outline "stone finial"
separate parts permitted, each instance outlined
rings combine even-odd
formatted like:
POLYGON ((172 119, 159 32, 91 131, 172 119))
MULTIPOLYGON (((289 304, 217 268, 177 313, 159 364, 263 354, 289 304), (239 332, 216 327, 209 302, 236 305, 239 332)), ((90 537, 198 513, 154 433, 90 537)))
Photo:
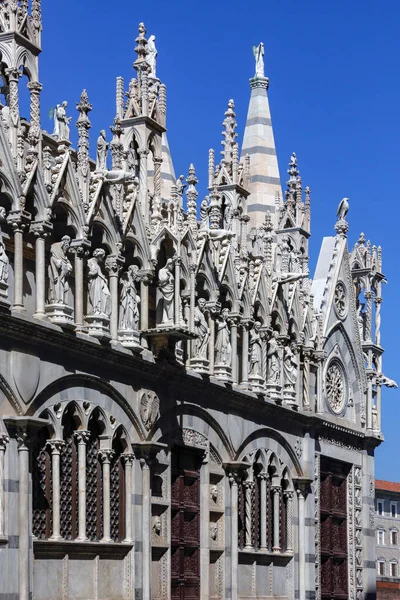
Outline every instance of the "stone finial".
MULTIPOLYGON (((298 169, 296 153, 293 152, 290 159, 288 171, 289 176, 289 180, 287 181, 287 185, 290 190, 295 191, 300 177, 300 173, 298 169)), ((300 181, 301 183, 301 178, 300 181)))
POLYGON ((92 110, 92 106, 89 102, 87 91, 83 90, 81 94, 80 101, 76 105, 79 115, 76 125, 78 130, 78 171, 83 178, 86 179, 89 171, 89 131, 92 126, 88 117, 88 113, 92 110))
POLYGON ((228 103, 228 108, 225 113, 225 118, 223 122, 224 130, 221 134, 224 136, 224 140, 222 142, 223 149, 221 153, 223 157, 222 161, 225 165, 229 165, 232 163, 233 155, 233 148, 238 134, 235 131, 237 125, 236 118, 236 114, 234 111, 235 105, 233 99, 230 99, 228 103))
POLYGON ((148 42, 145 36, 146 34, 146 30, 145 26, 143 22, 140 22, 138 29, 138 35, 135 41, 136 42, 135 51, 137 55, 137 60, 135 61, 135 65, 142 62, 146 62, 147 50, 147 46, 148 42))
POLYGON ((187 206, 187 213, 189 226, 193 234, 197 234, 197 202, 198 192, 195 186, 197 185, 198 181, 193 163, 191 163, 189 169, 188 176, 186 179, 188 186, 186 193, 188 201, 187 206))

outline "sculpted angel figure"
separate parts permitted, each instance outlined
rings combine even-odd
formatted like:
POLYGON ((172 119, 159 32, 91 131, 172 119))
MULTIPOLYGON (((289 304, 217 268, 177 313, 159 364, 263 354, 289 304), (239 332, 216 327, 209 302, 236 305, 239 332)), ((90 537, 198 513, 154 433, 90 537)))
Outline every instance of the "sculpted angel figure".
POLYGON ((274 331, 272 336, 269 341, 268 346, 267 355, 268 375, 268 383, 278 384, 280 379, 281 360, 279 354, 279 347, 277 339, 278 337, 278 332, 274 331))
POLYGON ((154 77, 156 77, 156 60, 158 53, 155 44, 155 39, 156 39, 154 35, 151 35, 148 40, 147 48, 148 52, 146 59, 146 62, 149 64, 150 68, 150 74, 154 77))
POLYGON ((106 134, 105 130, 101 130, 97 142, 96 165, 96 171, 106 170, 106 164, 108 149, 109 145, 106 140, 106 134))
POLYGON ((105 256, 105 251, 99 247, 93 253, 93 257, 88 260, 88 281, 89 303, 92 315, 101 314, 108 316, 111 314, 111 300, 110 293, 106 276, 102 273, 101 264, 105 256))
POLYGON ((249 345, 250 359, 250 375, 261 377, 262 375, 262 343, 260 331, 261 325, 260 321, 256 321, 250 333, 249 345))
POLYGON ((127 271, 122 275, 121 280, 120 313, 119 328, 122 330, 130 330, 137 331, 139 322, 139 309, 140 297, 136 291, 135 283, 138 279, 138 275, 139 267, 136 265, 130 265, 127 271))
POLYGON ((160 290, 162 297, 161 301, 162 305, 162 317, 161 324, 173 324, 174 320, 174 296, 175 280, 173 272, 174 272, 174 260, 169 257, 164 267, 160 269, 158 277, 159 281, 158 286, 160 290))
POLYGON ((195 332, 198 337, 195 343, 195 356, 201 358, 207 358, 207 346, 210 336, 210 329, 206 320, 205 315, 206 300, 204 298, 200 298, 195 308, 194 315, 195 332))
POLYGON ((67 304, 67 300, 69 288, 69 284, 68 279, 72 272, 73 268, 71 263, 68 258, 67 254, 70 247, 71 238, 67 235, 62 238, 60 242, 53 243, 50 250, 50 260, 48 270, 49 284, 49 300, 50 304, 56 303, 67 304))
POLYGON ((67 117, 66 108, 68 105, 67 101, 63 101, 61 105, 59 103, 56 107, 54 111, 54 128, 53 135, 59 140, 64 140, 69 141, 70 137, 70 131, 69 124, 73 117, 67 117))
POLYGON ((217 325, 217 330, 215 350, 215 360, 216 364, 221 364, 231 366, 232 354, 232 350, 230 338, 230 332, 227 321, 229 313, 229 309, 223 309, 217 325))
POLYGON ((294 389, 297 381, 298 371, 298 367, 296 357, 290 344, 285 347, 284 354, 283 366, 284 376, 284 385, 289 388, 294 389))
POLYGON ((258 46, 254 46, 253 48, 253 52, 255 59, 256 64, 255 71, 255 76, 258 77, 263 77, 265 76, 264 69, 264 44, 261 42, 258 46))

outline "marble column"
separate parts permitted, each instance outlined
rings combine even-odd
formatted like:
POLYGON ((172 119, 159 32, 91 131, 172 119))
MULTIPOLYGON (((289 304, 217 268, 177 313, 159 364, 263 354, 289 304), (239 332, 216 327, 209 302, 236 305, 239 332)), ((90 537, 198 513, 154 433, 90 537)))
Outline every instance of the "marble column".
POLYGON ((30 509, 29 486, 29 450, 27 444, 28 434, 24 431, 20 429, 17 433, 19 474, 19 600, 29 600, 30 596, 30 547, 30 509))
POLYGON ((189 327, 189 331, 194 332, 195 327, 194 326, 195 299, 196 295, 196 277, 195 279, 196 271, 196 264, 189 264, 190 278, 190 310, 189 327))
POLYGON ((20 224, 15 223, 14 234, 14 299, 13 310, 18 311, 24 310, 23 297, 23 277, 24 273, 23 268, 23 232, 24 226, 20 224))
POLYGON ((53 495, 52 504, 53 527, 52 534, 50 538, 52 540, 58 540, 62 539, 60 531, 60 458, 61 450, 64 444, 64 440, 49 440, 47 443, 51 451, 52 467, 52 491, 53 495))
POLYGON ((280 502, 281 486, 272 485, 273 499, 273 547, 272 549, 273 553, 277 553, 281 552, 280 541, 280 502))
POLYGON ((37 145, 39 141, 41 128, 40 125, 40 94, 43 88, 42 84, 36 81, 32 81, 27 84, 30 94, 30 121, 29 138, 32 144, 35 146, 37 145))
POLYGON ((208 600, 210 591, 209 587, 210 555, 210 478, 208 456, 208 451, 204 456, 202 465, 200 471, 200 596, 201 600, 208 600))
POLYGON ((0 436, 0 539, 5 536, 5 492, 4 488, 5 474, 5 455, 6 447, 9 441, 9 436, 3 432, 0 436))
POLYGON ((209 371, 212 376, 214 372, 215 356, 215 320, 213 311, 210 311, 209 318, 210 338, 208 346, 209 350, 209 357, 208 355, 209 363, 209 371))
POLYGON ((367 383, 366 406, 366 420, 367 430, 373 430, 373 411, 372 413, 373 405, 373 385, 375 378, 375 372, 367 372, 367 383))
POLYGON ((237 316, 230 318, 231 330, 231 336, 232 358, 232 377, 233 383, 238 383, 238 364, 237 341, 237 329, 238 321, 237 316))
POLYGON ((19 79, 22 74, 20 70, 16 68, 7 68, 5 72, 8 78, 9 86, 9 111, 10 117, 9 121, 10 131, 10 140, 12 151, 14 158, 17 156, 17 137, 20 118, 19 111, 19 94, 18 87, 19 79))
POLYGON ((75 313, 74 318, 77 331, 83 329, 84 313, 84 306, 83 302, 84 290, 84 261, 85 251, 82 246, 73 248, 74 256, 75 289, 75 313))
POLYGON ((297 490, 298 502, 298 517, 299 521, 298 528, 298 542, 299 564, 299 600, 305 600, 306 580, 306 565, 305 546, 306 542, 305 527, 305 488, 301 484, 297 490))
POLYGON ((105 267, 109 274, 110 291, 111 301, 110 330, 111 338, 115 343, 118 339, 118 324, 119 302, 118 275, 121 268, 119 256, 109 256, 106 260, 105 267))
POLYGON ((75 431, 75 437, 78 444, 78 539, 79 541, 83 541, 87 540, 86 531, 86 445, 90 438, 90 431, 83 430, 75 431))
POLYGON ((154 195, 157 197, 161 197, 161 173, 162 157, 159 157, 153 156, 154 172, 153 178, 154 184, 154 195))
POLYGON ((268 507, 267 499, 268 483, 268 473, 261 473, 259 477, 261 482, 260 488, 260 506, 261 510, 260 519, 260 550, 267 551, 267 529, 268 507))
POLYGON ((243 319, 242 324, 242 367, 241 386, 247 389, 249 382, 248 378, 249 374, 249 322, 243 319))
POLYGON ((293 534, 292 536, 293 530, 292 524, 293 506, 293 501, 294 491, 285 491, 286 507, 286 552, 293 552, 293 534))
POLYGON ((132 472, 134 461, 134 454, 130 453, 128 454, 123 454, 122 457, 124 461, 125 467, 125 512, 126 510, 125 519, 125 537, 124 541, 127 543, 131 543, 133 541, 132 522, 132 480, 133 482, 132 472))
POLYGON ((145 218, 145 222, 148 224, 150 221, 150 208, 148 204, 148 173, 147 162, 149 151, 147 148, 139 148, 138 153, 140 158, 139 175, 139 199, 141 206, 142 212, 145 218))
POLYGON ((148 321, 149 303, 149 290, 150 278, 147 276, 143 276, 140 282, 140 296, 141 300, 140 305, 140 329, 145 332, 149 327, 148 321))
POLYGON ((252 514, 251 516, 252 508, 252 493, 254 486, 254 481, 244 481, 245 495, 245 550, 250 550, 253 548, 252 543, 252 514))
POLYGON ((366 311, 365 334, 365 342, 372 342, 372 306, 373 292, 369 291, 370 292, 365 292, 366 306, 365 313, 366 311))
POLYGON ((231 588, 232 586, 231 596, 232 600, 238 600, 238 489, 239 477, 237 472, 231 472, 229 475, 229 480, 231 487, 231 534, 232 538, 231 543, 231 588))
POLYGON ((150 456, 146 455, 142 455, 140 462, 142 470, 142 507, 143 511, 142 516, 142 542, 143 546, 142 557, 142 573, 143 593, 142 600, 151 600, 151 485, 150 456))
POLYGON ((174 306, 174 322, 176 326, 181 326, 181 309, 180 311, 181 304, 180 281, 180 275, 181 259, 177 256, 174 260, 175 266, 174 281, 175 285, 174 306))
POLYGON ((40 319, 45 317, 45 297, 46 293, 45 286, 45 242, 46 234, 42 231, 35 231, 36 238, 35 245, 35 268, 36 290, 36 306, 35 317, 40 319))
POLYGON ((111 542, 110 529, 110 465, 115 452, 111 449, 103 449, 99 451, 99 457, 102 463, 103 489, 103 537, 101 542, 106 543, 111 542))
POLYGON ((376 297, 375 300, 375 344, 380 347, 381 339, 381 308, 382 298, 380 297, 376 297))
POLYGON ((310 381, 310 364, 311 352, 307 350, 304 352, 303 373, 303 408, 306 410, 310 410, 310 395, 309 391, 310 381))

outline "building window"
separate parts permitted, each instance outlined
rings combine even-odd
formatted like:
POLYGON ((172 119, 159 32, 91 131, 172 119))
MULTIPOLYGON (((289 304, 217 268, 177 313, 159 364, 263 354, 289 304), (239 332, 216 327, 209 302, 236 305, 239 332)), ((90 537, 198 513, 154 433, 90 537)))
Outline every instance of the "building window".
POLYGON ((384 514, 384 501, 382 500, 377 500, 377 513, 379 516, 383 516, 384 514))
POLYGON ((390 507, 391 517, 393 518, 397 518, 397 502, 392 502, 390 503, 390 507))
POLYGON ((398 534, 397 530, 391 530, 390 534, 391 540, 391 545, 397 545, 398 541, 398 537, 397 539, 398 534))
POLYGON ((397 577, 397 563, 396 561, 392 561, 390 564, 390 576, 393 577, 397 577))
POLYGON ((377 544, 380 545, 384 545, 384 530, 382 529, 378 529, 377 532, 377 544))
POLYGON ((379 559, 381 560, 378 560, 377 569, 378 575, 380 576, 384 576, 385 574, 385 562, 383 559, 379 559))

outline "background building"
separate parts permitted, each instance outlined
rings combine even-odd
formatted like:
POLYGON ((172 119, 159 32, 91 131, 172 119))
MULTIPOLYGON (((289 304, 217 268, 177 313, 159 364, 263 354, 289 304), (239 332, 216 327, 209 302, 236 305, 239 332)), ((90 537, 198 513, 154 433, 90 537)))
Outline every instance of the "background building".
POLYGON ((0 598, 25 600, 82 599, 185 599, 358 599, 375 597, 374 449, 381 441, 381 386, 395 384, 382 374, 381 319, 382 251, 361 236, 351 252, 346 244, 348 199, 340 201, 334 235, 323 240, 314 280, 309 279, 308 257, 311 211, 310 189, 304 188, 295 153, 290 158, 286 191, 282 193, 264 71, 262 43, 255 50, 255 75, 250 81, 250 100, 243 145, 237 144, 235 104, 230 99, 224 116, 221 161, 209 151, 208 196, 198 203, 196 168, 190 164, 187 177, 175 177, 166 134, 166 90, 156 71, 157 51, 142 22, 138 29, 134 78, 127 85, 117 77, 115 117, 110 144, 104 130, 98 136, 95 161, 89 158, 90 101, 84 89, 77 105, 78 149, 71 148, 69 108, 64 101, 56 105, 52 136, 41 130, 39 67, 41 24, 40 0, 0 3, 0 70, 3 98, 0 123, 0 441, 0 598), (30 94, 30 122, 20 118, 19 93, 26 83, 30 94))
POLYGON ((378 600, 386 600, 400 597, 400 575, 399 571, 400 557, 400 541, 399 534, 400 512, 400 484, 392 482, 379 480, 375 480, 376 537, 377 584, 377 596, 378 600))

